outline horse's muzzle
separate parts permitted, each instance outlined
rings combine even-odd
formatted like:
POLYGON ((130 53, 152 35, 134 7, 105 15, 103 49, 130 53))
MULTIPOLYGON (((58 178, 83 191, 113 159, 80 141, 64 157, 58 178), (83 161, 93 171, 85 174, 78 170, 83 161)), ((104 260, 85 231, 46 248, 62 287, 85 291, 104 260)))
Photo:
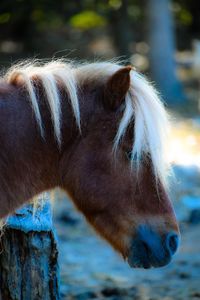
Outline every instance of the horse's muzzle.
POLYGON ((166 234, 161 235, 154 231, 149 227, 145 225, 141 225, 138 229, 137 233, 132 241, 128 257, 128 262, 131 267, 138 268, 143 268, 147 269, 153 267, 161 267, 167 265, 171 260, 173 255, 174 255, 178 248, 180 238, 178 234, 174 232, 169 232, 166 234))

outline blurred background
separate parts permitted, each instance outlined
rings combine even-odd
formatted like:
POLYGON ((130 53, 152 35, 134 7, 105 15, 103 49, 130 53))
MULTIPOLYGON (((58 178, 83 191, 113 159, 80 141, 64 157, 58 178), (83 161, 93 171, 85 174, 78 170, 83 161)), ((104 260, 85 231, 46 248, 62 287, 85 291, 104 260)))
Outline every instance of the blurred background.
POLYGON ((200 169, 200 24, 200 1, 192 0, 80 0, 73 1, 65 0, 56 1, 49 0, 0 0, 0 65, 2 71, 20 59, 33 58, 53 58, 63 57, 67 59, 96 61, 97 60, 108 60, 117 57, 126 63, 131 63, 140 71, 146 74, 155 83, 172 115, 172 127, 169 143, 169 159, 173 164, 176 179, 172 185, 171 192, 173 202, 180 225, 182 236, 181 248, 174 261, 168 266, 161 269, 151 270, 132 270, 123 261, 106 243, 98 238, 86 223, 83 217, 78 214, 64 195, 57 194, 58 199, 54 206, 54 218, 58 236, 60 257, 62 299, 107 299, 116 300, 123 299, 127 300, 134 299, 140 300, 200 299, 200 169))

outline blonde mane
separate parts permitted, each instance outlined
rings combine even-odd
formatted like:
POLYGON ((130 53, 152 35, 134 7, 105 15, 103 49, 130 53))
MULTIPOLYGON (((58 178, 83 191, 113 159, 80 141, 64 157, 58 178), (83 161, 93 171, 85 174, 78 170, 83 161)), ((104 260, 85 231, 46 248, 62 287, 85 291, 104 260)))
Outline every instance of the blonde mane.
MULTIPOLYGON (((34 78, 39 78, 43 86, 49 106, 54 127, 55 136, 60 146, 61 141, 61 102, 57 82, 61 83, 68 94, 70 99, 74 115, 79 129, 81 129, 81 122, 80 117, 79 102, 77 94, 78 87, 87 82, 93 84, 100 82, 105 82, 114 73, 122 67, 120 64, 110 62, 100 63, 81 64, 77 65, 64 62, 61 60, 46 63, 32 62, 24 63, 16 65, 9 69, 5 76, 6 81, 11 84, 15 84, 18 82, 23 82, 29 95, 30 102, 34 111, 36 120, 40 129, 42 136, 44 136, 44 133, 40 111, 34 86, 34 78)), ((144 77, 134 70, 131 70, 131 85, 125 99, 125 108, 114 142, 114 150, 116 151, 126 131, 129 124, 134 121, 134 133, 133 131, 134 140, 132 148, 132 156, 139 167, 142 155, 147 153, 151 159, 155 176, 161 180, 163 184, 166 184, 166 178, 168 167, 165 150, 165 146, 167 141, 168 121, 167 114, 161 101, 156 91, 150 83, 144 77)))

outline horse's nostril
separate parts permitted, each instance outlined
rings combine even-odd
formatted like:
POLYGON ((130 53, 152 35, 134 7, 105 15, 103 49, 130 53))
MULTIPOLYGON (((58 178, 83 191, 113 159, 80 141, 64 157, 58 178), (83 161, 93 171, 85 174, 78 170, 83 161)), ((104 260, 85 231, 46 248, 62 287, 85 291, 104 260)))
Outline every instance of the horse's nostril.
POLYGON ((145 241, 141 241, 141 242, 143 246, 146 251, 147 253, 149 249, 148 246, 148 245, 145 241))
POLYGON ((141 241, 142 248, 143 250, 147 255, 150 254, 151 250, 149 247, 147 242, 143 241, 141 241))
POLYGON ((170 251, 171 255, 173 255, 176 251, 178 247, 179 243, 179 236, 177 234, 173 233, 168 233, 166 237, 166 246, 169 251, 170 251))

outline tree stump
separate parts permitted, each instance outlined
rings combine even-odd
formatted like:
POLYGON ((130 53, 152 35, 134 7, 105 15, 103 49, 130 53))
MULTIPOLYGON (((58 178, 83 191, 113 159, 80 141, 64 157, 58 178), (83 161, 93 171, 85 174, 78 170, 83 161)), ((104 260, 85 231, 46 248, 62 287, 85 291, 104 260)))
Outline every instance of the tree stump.
POLYGON ((32 204, 26 206, 19 210, 12 216, 8 217, 0 242, 0 300, 56 300, 60 299, 59 292, 59 278, 58 255, 55 233, 53 229, 50 203, 47 201, 36 210, 35 214, 33 214, 34 209, 32 204))

